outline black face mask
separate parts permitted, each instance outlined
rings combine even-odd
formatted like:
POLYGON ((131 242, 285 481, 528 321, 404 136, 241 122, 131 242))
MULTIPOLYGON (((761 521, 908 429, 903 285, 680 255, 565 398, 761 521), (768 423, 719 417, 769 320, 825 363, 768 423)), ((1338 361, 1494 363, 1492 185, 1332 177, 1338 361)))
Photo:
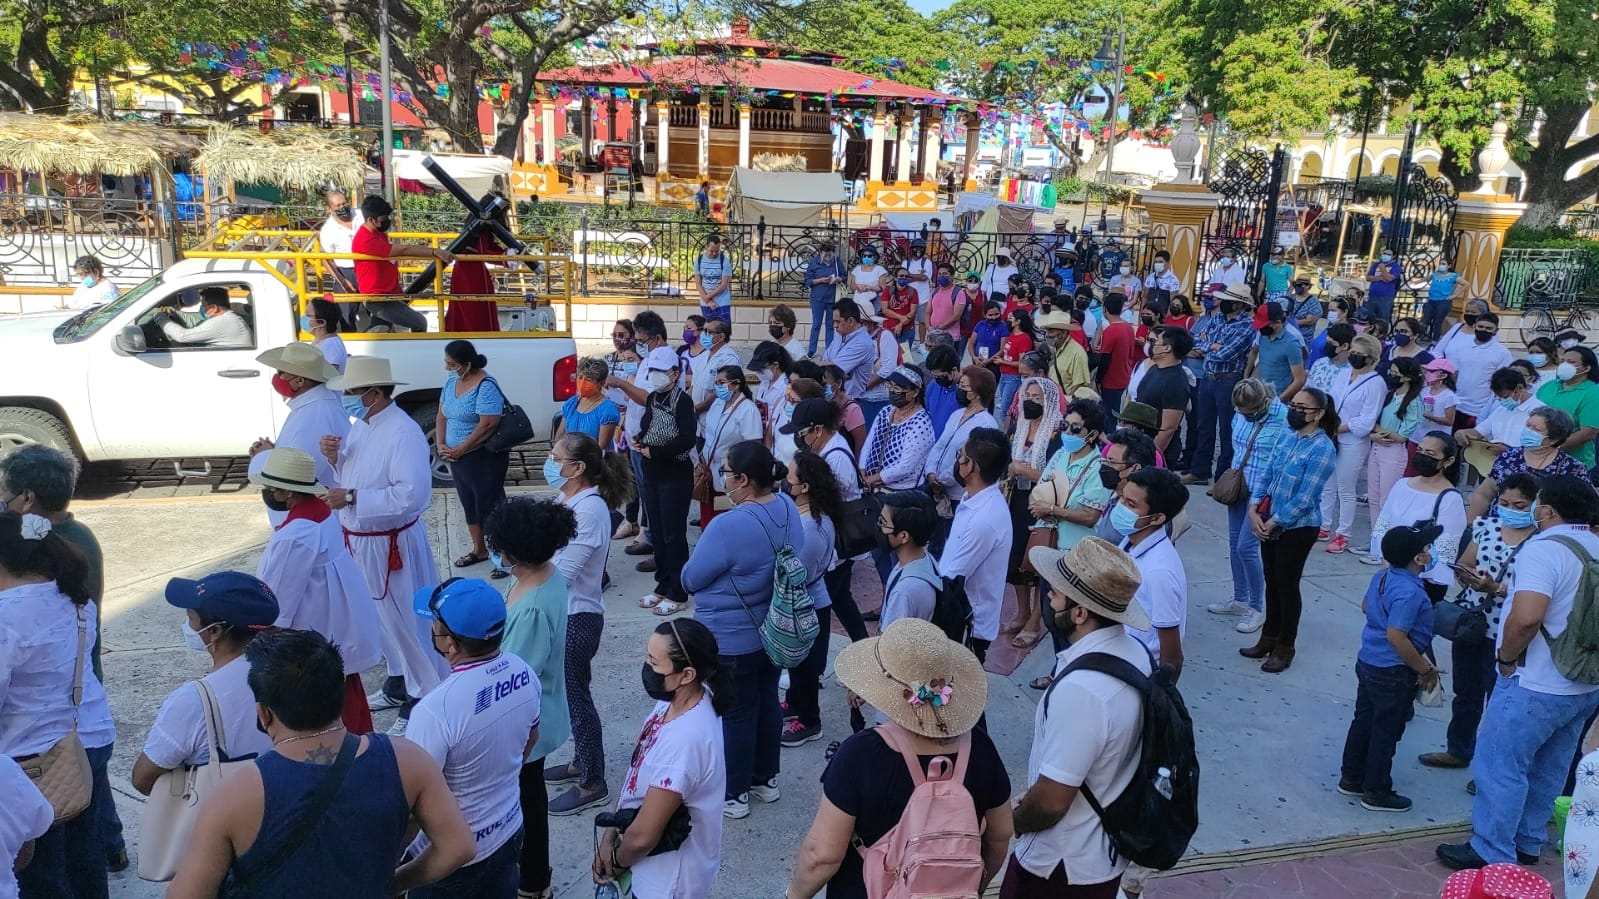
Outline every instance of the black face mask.
POLYGON ((1465 314, 1463 317, 1464 324, 1469 327, 1474 325, 1478 319, 1478 315, 1474 314, 1465 314))
POLYGON ((342 221, 350 221, 353 217, 353 212, 349 206, 344 206, 336 209, 334 212, 335 217, 342 221))
POLYGON ((1042 403, 1030 400, 1025 400, 1022 404, 1022 413, 1024 418, 1028 420, 1035 420, 1041 418, 1043 411, 1042 403))
POLYGON ((647 662, 642 664, 642 681, 645 692, 653 699, 660 701, 671 701, 676 692, 667 688, 665 684, 666 675, 656 672, 647 662))
POLYGON ((1102 485, 1109 490, 1114 490, 1121 484, 1121 476, 1118 470, 1108 465, 1101 465, 1098 470, 1099 479, 1102 485))
POLYGON ((952 376, 947 375, 935 375, 934 378, 937 383, 940 387, 946 388, 950 387, 953 382, 952 376))
POLYGON ((263 502, 269 510, 276 512, 287 512, 289 507, 287 503, 276 499, 275 496, 276 491, 272 488, 268 487, 264 487, 261 492, 263 502))
POLYGON ((1350 365, 1356 369, 1363 369, 1372 363, 1370 357, 1364 354, 1352 353, 1348 358, 1350 365))
POLYGON ((1476 342, 1480 344, 1488 342, 1496 336, 1496 331, 1476 330, 1475 335, 1476 342))
POLYGON ((382 233, 387 233, 392 226, 392 219, 386 215, 375 220, 374 223, 376 230, 382 233))
POLYGON ((781 326, 777 325, 770 325, 768 331, 771 337, 776 340, 780 340, 783 335, 783 330, 781 326))
POLYGON ((1307 413, 1297 409, 1291 408, 1287 411, 1286 420, 1289 427, 1296 432, 1305 428, 1309 423, 1307 413))
POLYGON ((1427 455, 1418 453, 1413 457, 1412 464, 1417 474, 1423 477, 1431 477, 1439 473, 1443 461, 1427 455))
POLYGON ((957 458, 952 469, 952 476, 955 481, 964 488, 966 485, 966 478, 961 472, 961 459, 957 458))
POLYGON ((911 400, 907 392, 900 391, 889 391, 889 398, 890 405, 896 408, 902 408, 908 406, 911 400))
POLYGON ((970 392, 964 388, 957 387, 955 396, 958 406, 963 408, 970 404, 972 398, 970 392))

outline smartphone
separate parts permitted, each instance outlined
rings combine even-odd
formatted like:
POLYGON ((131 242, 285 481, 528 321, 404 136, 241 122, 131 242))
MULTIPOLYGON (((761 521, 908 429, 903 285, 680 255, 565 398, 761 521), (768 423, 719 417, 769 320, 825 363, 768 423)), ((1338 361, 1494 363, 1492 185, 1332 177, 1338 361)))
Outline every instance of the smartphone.
POLYGON ((1477 573, 1474 568, 1456 563, 1450 562, 1447 566, 1456 572, 1469 577, 1476 577, 1477 573))

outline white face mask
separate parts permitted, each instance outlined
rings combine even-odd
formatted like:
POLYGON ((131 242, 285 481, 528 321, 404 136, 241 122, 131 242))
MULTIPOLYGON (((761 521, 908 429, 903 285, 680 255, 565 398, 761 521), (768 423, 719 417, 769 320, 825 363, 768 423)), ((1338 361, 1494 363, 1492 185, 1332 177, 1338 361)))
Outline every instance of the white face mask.
POLYGON ((1158 262, 1153 263, 1153 270, 1157 273, 1163 273, 1166 268, 1166 264, 1163 262, 1158 262))
POLYGON ((185 619, 182 624, 183 640, 188 649, 203 653, 208 653, 208 647, 204 639, 201 635, 201 632, 217 626, 216 624, 210 625, 198 632, 190 626, 189 622, 185 619))
POLYGON ((671 373, 663 371, 654 371, 649 374, 649 383, 653 392, 660 392, 665 390, 672 384, 671 373))

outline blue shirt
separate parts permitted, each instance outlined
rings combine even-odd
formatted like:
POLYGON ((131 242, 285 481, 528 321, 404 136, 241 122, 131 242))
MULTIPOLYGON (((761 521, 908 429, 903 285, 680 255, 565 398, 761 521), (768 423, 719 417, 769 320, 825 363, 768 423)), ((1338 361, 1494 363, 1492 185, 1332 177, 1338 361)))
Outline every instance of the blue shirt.
POLYGON ((1307 436, 1294 434, 1276 447, 1269 466, 1270 477, 1248 482, 1251 494, 1250 503, 1255 506, 1263 497, 1270 496, 1272 501, 1270 515, 1284 530, 1321 525, 1320 505, 1324 488, 1334 473, 1336 453, 1332 440, 1320 429, 1307 436))
POLYGON ((1397 260, 1391 260, 1386 262, 1379 260, 1371 265, 1368 271, 1368 275, 1375 275, 1380 271, 1385 268, 1393 274, 1395 280, 1386 282, 1379 280, 1368 282, 1367 299, 1391 299, 1395 297, 1400 283, 1403 278, 1402 268, 1397 260))
POLYGON ((462 395, 457 396, 456 387, 459 379, 454 373, 447 375, 440 397, 440 409, 446 419, 446 444, 453 447, 461 444, 476 428, 482 415, 503 415, 505 400, 493 379, 485 377, 472 389, 462 395))
POLYGON ((712 260, 702 253, 695 261, 694 272, 707 292, 711 294, 711 305, 719 308, 729 306, 731 302, 731 284, 732 262, 725 251, 712 260))
POLYGON ((531 761, 544 758, 562 745, 572 733, 565 687, 565 656, 569 595, 567 578, 557 570, 543 583, 521 594, 507 610, 502 649, 522 659, 537 675, 541 691, 538 741, 526 757, 531 761))
POLYGON ((1257 336, 1251 315, 1240 313, 1237 319, 1229 320, 1224 319, 1210 329, 1209 342, 1200 347, 1204 352, 1204 370, 1206 374, 1242 374, 1247 366, 1247 354, 1257 336), (1210 349, 1210 343, 1221 345, 1216 349, 1210 349))
POLYGON ((1449 300, 1453 294, 1460 274, 1451 270, 1442 272, 1435 272, 1431 277, 1429 285, 1427 298, 1429 302, 1439 302, 1449 300))
POLYGON ((836 300, 838 283, 844 283, 847 276, 842 262, 836 255, 831 263, 823 262, 818 254, 809 260, 804 271, 804 281, 809 291, 809 298, 813 306, 820 304, 826 307, 822 314, 831 315, 831 308, 836 300), (816 279, 832 275, 838 280, 832 283, 816 284, 816 279))
POLYGON ((987 349, 989 358, 999 355, 1002 340, 1009 335, 1009 330, 1003 321, 991 322, 984 318, 976 323, 973 330, 975 340, 974 348, 981 356, 981 350, 987 349))
POLYGON ((1312 293, 1302 297, 1292 294, 1284 301, 1288 307, 1290 319, 1297 323, 1298 319, 1312 315, 1319 318, 1323 315, 1324 308, 1319 298, 1312 293))
POLYGON ((1270 481, 1273 473, 1272 466, 1279 446, 1293 439, 1293 433, 1286 423, 1287 406, 1273 398, 1262 420, 1252 420, 1240 413, 1234 412, 1232 428, 1232 441, 1234 465, 1241 465, 1253 435, 1253 448, 1248 454, 1248 461, 1243 466, 1243 473, 1247 484, 1270 481))
POLYGON ((1275 337, 1260 335, 1257 345, 1257 376, 1269 383, 1280 394, 1294 382, 1293 365, 1305 366, 1306 348, 1302 337, 1295 331, 1285 326, 1275 337))
POLYGON ((567 432, 582 432, 598 440, 601 427, 608 424, 619 424, 621 419, 620 411, 616 404, 608 399, 602 400, 600 404, 585 412, 578 409, 579 397, 573 396, 563 403, 561 413, 567 432))
POLYGON ((772 597, 776 547, 788 542, 803 560, 807 540, 800 514, 790 497, 778 493, 773 501, 765 503, 747 502, 716 516, 704 531, 679 575, 683 589, 694 596, 694 618, 706 626, 716 638, 720 653, 727 657, 763 651, 757 627, 765 618, 772 597))
POLYGON ((958 407, 956 398, 957 386, 953 380, 948 387, 941 386, 935 378, 925 382, 923 406, 932 418, 935 436, 941 436, 950 416, 958 407))
POLYGON ((1373 575, 1364 599, 1366 620, 1362 634, 1358 660, 1377 667, 1394 667, 1406 664, 1386 637, 1388 629, 1396 629, 1406 632, 1413 646, 1424 655, 1430 649, 1433 636, 1434 624, 1432 604, 1419 577, 1407 569, 1387 567, 1373 575))

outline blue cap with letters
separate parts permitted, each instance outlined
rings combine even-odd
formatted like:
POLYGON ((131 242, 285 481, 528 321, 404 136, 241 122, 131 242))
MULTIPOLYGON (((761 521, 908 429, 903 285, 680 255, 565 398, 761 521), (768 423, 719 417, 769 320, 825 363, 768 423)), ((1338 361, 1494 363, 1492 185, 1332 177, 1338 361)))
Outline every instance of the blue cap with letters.
POLYGON ((506 621, 505 599, 498 591, 482 579, 455 577, 435 586, 418 590, 414 598, 414 610, 418 616, 441 621, 450 633, 473 639, 491 639, 502 636, 506 621))

